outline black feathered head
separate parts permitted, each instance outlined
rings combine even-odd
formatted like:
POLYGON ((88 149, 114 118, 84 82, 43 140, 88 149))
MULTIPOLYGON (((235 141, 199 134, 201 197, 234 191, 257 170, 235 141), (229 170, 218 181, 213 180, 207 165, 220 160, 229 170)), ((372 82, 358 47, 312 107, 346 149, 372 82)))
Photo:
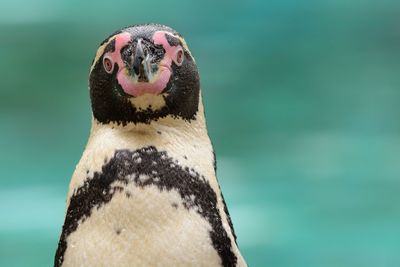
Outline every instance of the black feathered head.
POLYGON ((199 76, 195 62, 182 36, 174 30, 166 26, 155 24, 133 26, 121 29, 103 41, 98 49, 90 71, 89 83, 93 114, 95 119, 101 123, 108 123, 112 122, 124 125, 130 123, 147 123, 169 115, 186 120, 193 120, 198 109, 199 99, 199 76))

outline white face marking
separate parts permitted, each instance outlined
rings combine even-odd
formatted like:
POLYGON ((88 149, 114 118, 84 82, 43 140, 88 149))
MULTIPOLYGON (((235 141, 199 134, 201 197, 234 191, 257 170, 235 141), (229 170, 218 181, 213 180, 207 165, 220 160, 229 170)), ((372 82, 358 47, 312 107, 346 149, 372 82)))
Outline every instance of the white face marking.
POLYGON ((133 107, 137 108, 140 112, 141 111, 149 109, 153 111, 155 111, 159 110, 165 106, 166 105, 164 96, 165 98, 168 94, 153 95, 155 94, 145 94, 137 97, 133 97, 129 98, 129 100, 133 107))
POLYGON ((109 39, 109 40, 99 47, 96 53, 95 57, 93 61, 93 63, 90 69, 90 71, 91 73, 95 65, 104 52, 105 49, 109 43, 115 39, 115 36, 114 36, 109 39))

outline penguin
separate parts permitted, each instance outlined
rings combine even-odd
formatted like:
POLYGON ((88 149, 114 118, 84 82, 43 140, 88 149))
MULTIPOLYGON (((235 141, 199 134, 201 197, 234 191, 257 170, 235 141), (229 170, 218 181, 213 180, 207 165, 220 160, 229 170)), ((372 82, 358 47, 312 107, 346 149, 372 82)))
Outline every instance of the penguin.
POLYGON ((92 113, 92 125, 88 142, 70 181, 66 204, 66 215, 55 256, 54 266, 243 266, 247 265, 239 250, 231 219, 217 180, 215 154, 207 131, 201 95, 199 75, 195 61, 183 37, 175 30, 167 26, 156 24, 142 24, 126 27, 113 33, 100 44, 90 69, 89 85, 92 113))

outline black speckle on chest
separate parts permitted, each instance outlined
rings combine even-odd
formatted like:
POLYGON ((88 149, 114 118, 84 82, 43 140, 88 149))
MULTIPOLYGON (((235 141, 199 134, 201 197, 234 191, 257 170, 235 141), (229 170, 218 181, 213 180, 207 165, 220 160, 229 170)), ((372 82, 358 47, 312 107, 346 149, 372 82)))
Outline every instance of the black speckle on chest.
MULTIPOLYGON (((223 266, 235 266, 237 261, 237 256, 232 252, 231 241, 222 225, 220 212, 217 208, 217 195, 203 175, 187 167, 183 168, 172 158, 168 156, 166 152, 159 151, 154 147, 150 146, 135 151, 123 150, 116 151, 114 155, 102 168, 102 172, 95 172, 91 179, 87 179, 83 186, 77 189, 71 198, 64 224, 55 259, 55 266, 61 266, 67 246, 66 237, 77 229, 79 222, 91 216, 92 210, 108 203, 117 191, 123 191, 124 187, 116 187, 111 185, 116 181, 127 184, 132 183, 139 187, 156 186, 160 191, 167 190, 176 190, 181 197, 184 208, 189 209, 194 209, 205 219, 210 223, 212 229, 209 233, 213 246, 220 256, 223 266)), ((128 202, 130 197, 129 192, 125 192, 128 202)))

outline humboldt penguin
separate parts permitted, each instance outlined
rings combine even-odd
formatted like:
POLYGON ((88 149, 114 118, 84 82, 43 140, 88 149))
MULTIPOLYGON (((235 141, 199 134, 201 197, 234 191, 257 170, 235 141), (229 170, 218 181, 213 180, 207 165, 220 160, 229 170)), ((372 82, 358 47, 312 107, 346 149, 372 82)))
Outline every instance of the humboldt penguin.
POLYGON ((71 179, 67 198, 65 219, 55 257, 54 266, 247 266, 238 248, 232 223, 216 177, 215 156, 207 131, 200 89, 199 76, 195 61, 183 37, 170 27, 157 24, 145 24, 127 27, 115 32, 101 43, 90 68, 89 87, 92 111, 92 125, 87 145, 71 179))

